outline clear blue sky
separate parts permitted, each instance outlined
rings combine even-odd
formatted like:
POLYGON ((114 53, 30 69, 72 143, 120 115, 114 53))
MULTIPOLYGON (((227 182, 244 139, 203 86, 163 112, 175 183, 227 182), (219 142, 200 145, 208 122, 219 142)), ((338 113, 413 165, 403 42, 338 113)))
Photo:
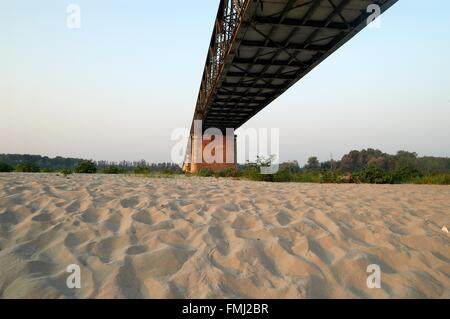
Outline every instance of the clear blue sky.
MULTIPOLYGON (((169 140, 173 128, 190 126, 208 45, 219 0, 174 1, 122 0, 39 0, 0 0, 0 153, 26 153, 112 160, 129 160, 168 161, 173 143, 169 140), (73 2, 81 6, 82 29, 77 30, 66 29, 66 6, 73 2)), ((336 159, 352 149, 378 148, 391 153, 403 148, 424 155, 450 156, 450 2, 446 0, 401 0, 382 17, 381 28, 364 30, 276 101, 243 127, 278 127, 281 131, 281 159, 305 161, 309 155, 317 155, 322 160, 328 159, 331 152, 336 159)))

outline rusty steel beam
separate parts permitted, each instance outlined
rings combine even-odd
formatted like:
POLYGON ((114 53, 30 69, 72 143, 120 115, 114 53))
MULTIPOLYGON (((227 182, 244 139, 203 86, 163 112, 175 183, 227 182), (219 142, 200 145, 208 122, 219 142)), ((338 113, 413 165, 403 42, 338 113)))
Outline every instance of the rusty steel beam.
POLYGON ((206 108, 212 97, 213 93, 217 88, 217 79, 220 75, 223 68, 223 65, 234 39, 236 31, 239 27, 242 15, 245 11, 251 1, 249 0, 221 0, 216 18, 205 65, 204 73, 203 74, 195 112, 194 118, 201 118, 206 108))
POLYGON ((382 13, 399 0, 376 0, 370 1, 346 0, 221 0, 212 33, 194 114, 194 119, 204 120, 205 128, 217 126, 222 129, 227 125, 235 130, 282 94, 353 37, 367 25, 367 19, 371 14, 367 9, 367 4, 378 4, 382 13))
POLYGON ((295 19, 285 19, 281 22, 278 18, 272 17, 256 17, 253 22, 259 25, 274 25, 290 27, 305 27, 321 29, 332 30, 338 31, 347 30, 352 27, 352 26, 345 23, 333 22, 327 25, 322 21, 312 21, 308 20, 306 21, 295 19))

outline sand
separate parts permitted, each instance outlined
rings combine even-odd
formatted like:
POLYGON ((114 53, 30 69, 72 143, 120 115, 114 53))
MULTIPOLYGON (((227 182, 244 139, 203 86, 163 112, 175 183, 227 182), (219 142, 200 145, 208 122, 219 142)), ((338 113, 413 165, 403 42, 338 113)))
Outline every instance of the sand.
POLYGON ((228 179, 182 177, 162 179, 129 176, 73 175, 68 178, 54 174, 0 174, 0 298, 450 298, 450 235, 442 230, 444 226, 450 227, 450 186, 380 185, 274 184, 228 179), (381 270, 381 289, 370 289, 367 285, 367 265, 378 264, 381 270), (69 289, 66 284, 68 276, 67 265, 78 264, 81 270, 81 289, 69 289))

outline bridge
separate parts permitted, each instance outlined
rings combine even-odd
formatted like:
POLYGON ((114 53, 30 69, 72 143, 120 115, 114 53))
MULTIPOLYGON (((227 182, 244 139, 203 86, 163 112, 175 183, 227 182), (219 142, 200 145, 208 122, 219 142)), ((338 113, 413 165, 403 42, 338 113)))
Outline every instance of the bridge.
POLYGON ((216 128, 225 133, 227 128, 237 129, 277 98, 368 25, 374 16, 382 13, 399 0, 221 0, 215 21, 193 119, 184 167, 185 171, 196 172, 203 167, 216 171, 235 167, 236 163, 235 138, 224 138, 222 151, 233 149, 234 158, 211 163, 204 160, 201 152, 213 140, 204 132, 211 128, 216 128), (198 121, 202 121, 201 131, 196 130, 194 124, 198 121))

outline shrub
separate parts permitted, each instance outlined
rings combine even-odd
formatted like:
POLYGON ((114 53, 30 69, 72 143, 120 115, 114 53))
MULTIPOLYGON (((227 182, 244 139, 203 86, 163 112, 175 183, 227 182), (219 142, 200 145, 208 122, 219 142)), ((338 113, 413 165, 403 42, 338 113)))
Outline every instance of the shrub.
POLYGON ((341 181, 341 179, 339 175, 336 172, 332 171, 323 171, 320 175, 320 182, 323 183, 337 183, 341 181))
POLYGON ((265 179, 266 181, 281 182, 290 182, 294 180, 294 174, 289 171, 289 169, 282 169, 278 171, 278 172, 271 176, 272 175, 267 175, 264 177, 262 178, 265 179))
POLYGON ((61 172, 64 176, 67 176, 73 174, 73 173, 72 169, 64 168, 66 169, 62 169, 61 172))
POLYGON ((0 172, 10 172, 14 171, 14 168, 13 167, 6 163, 0 162, 0 172))
POLYGON ((214 173, 209 169, 205 168, 201 168, 197 173, 196 175, 198 176, 205 177, 210 177, 214 175, 214 173))
POLYGON ((402 167, 398 168, 394 171, 392 176, 393 182, 398 183, 403 183, 408 182, 416 178, 418 178, 422 176, 420 172, 416 169, 409 167, 402 167))
POLYGON ((393 182, 392 176, 391 175, 380 168, 375 166, 368 166, 357 172, 354 176, 355 180, 358 182, 362 183, 381 184, 389 184, 393 182))
POLYGON ((15 169, 18 172, 31 173, 35 173, 40 172, 40 168, 36 165, 32 163, 24 163, 17 165, 15 169))
POLYGON ((76 174, 77 173, 84 174, 94 174, 97 172, 97 168, 95 163, 93 161, 87 160, 88 161, 83 161, 79 162, 75 169, 76 174))
POLYGON ((235 177, 236 175, 236 171, 234 169, 230 168, 222 170, 218 174, 218 176, 223 177, 235 177))
POLYGON ((142 165, 138 165, 134 170, 134 173, 137 174, 148 174, 150 173, 150 169, 146 166, 142 165))
POLYGON ((260 169, 257 164, 253 163, 248 163, 244 165, 243 169, 239 172, 238 176, 248 179, 256 181, 258 181, 262 180, 261 174, 260 173, 260 169))
POLYGON ((106 167, 102 170, 103 175, 104 174, 119 174, 123 173, 123 169, 120 168, 114 165, 110 165, 106 167))

